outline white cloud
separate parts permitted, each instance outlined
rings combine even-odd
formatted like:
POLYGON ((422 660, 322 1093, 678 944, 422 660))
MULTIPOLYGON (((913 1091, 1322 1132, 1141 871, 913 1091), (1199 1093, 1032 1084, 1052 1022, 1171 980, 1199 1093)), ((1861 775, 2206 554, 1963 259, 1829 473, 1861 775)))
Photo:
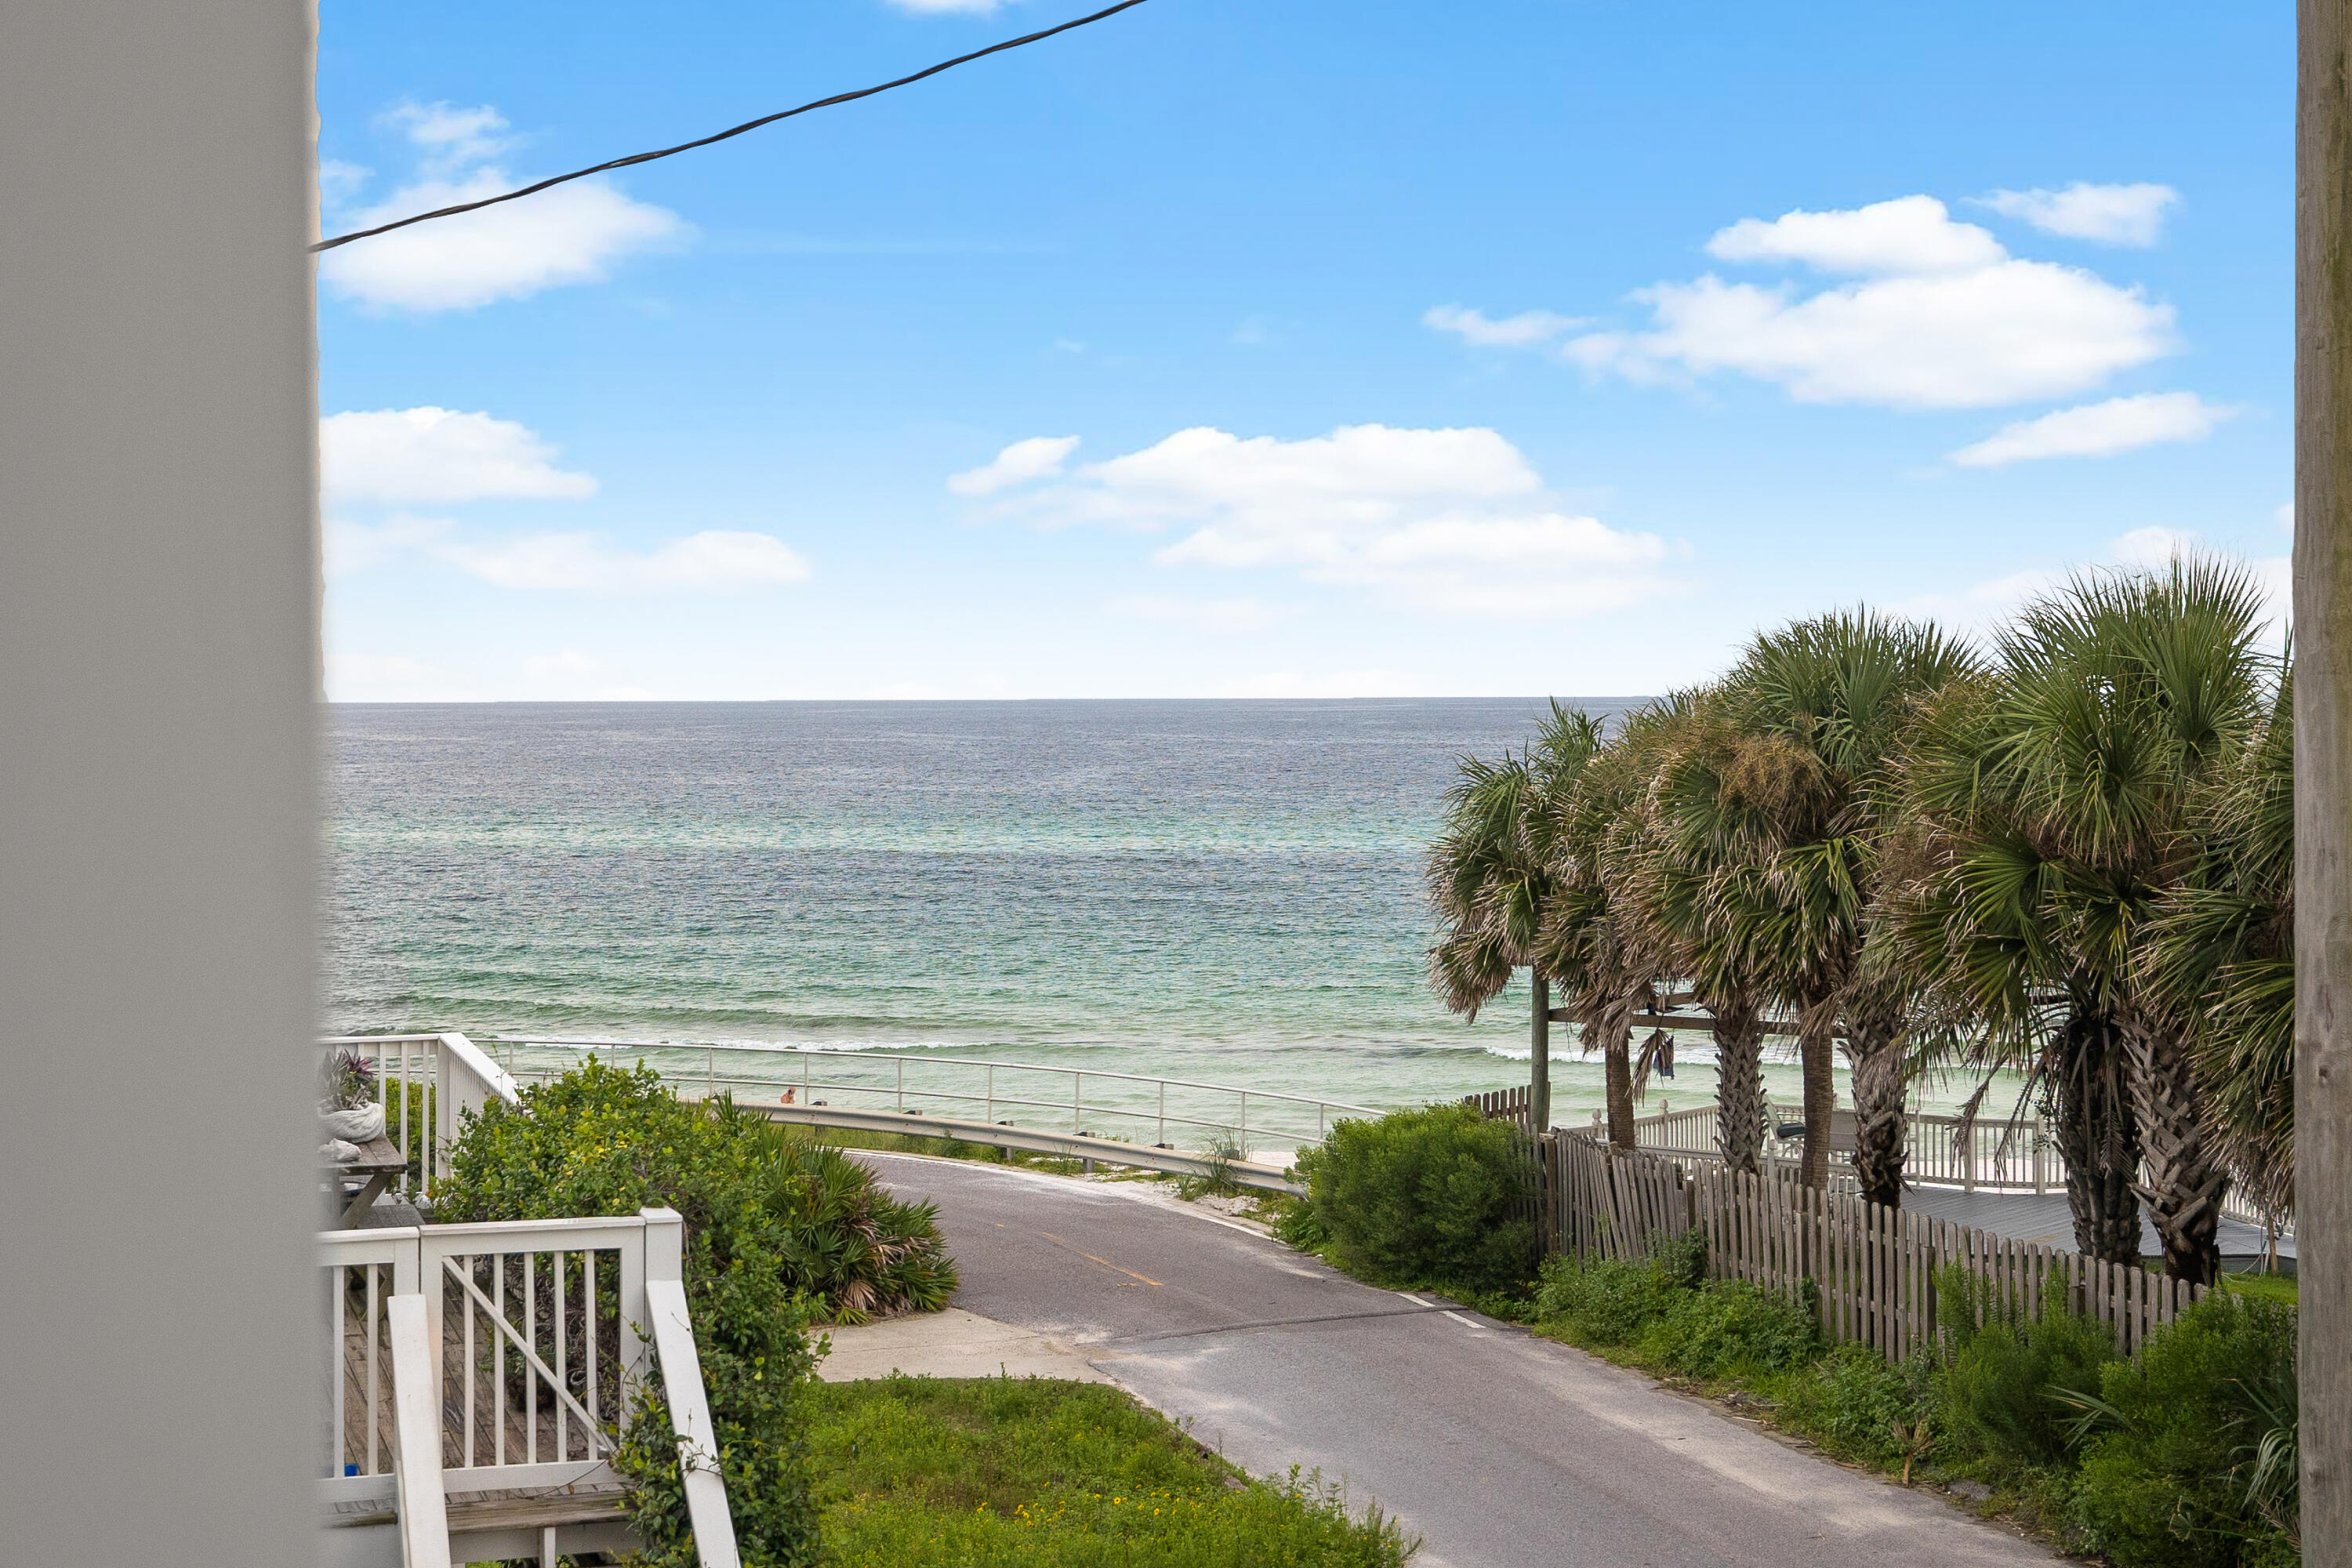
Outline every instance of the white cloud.
POLYGON ((750 531, 704 531, 641 553, 616 547, 589 533, 535 533, 497 543, 442 542, 428 547, 430 555, 495 585, 518 589, 603 592, 661 589, 740 589, 798 583, 811 574, 805 559, 772 535, 750 531))
POLYGON ((1631 604, 1660 591, 1668 547, 1654 535, 1613 531, 1592 518, 1563 514, 1547 504, 1540 478, 1516 447, 1490 428, 1410 429, 1367 424, 1295 442, 1196 427, 996 503, 994 515, 1024 517, 1045 527, 1093 523, 1140 531, 1183 530, 1183 535, 1154 556, 1160 565, 1291 570, 1311 582, 1372 587, 1395 599, 1440 611, 1518 616, 1569 615, 1631 604))
POLYGON ((1079 445, 1079 437, 1034 437, 1015 442, 1003 448, 988 464, 952 475, 946 483, 951 493, 970 497, 985 496, 1011 487, 1059 474, 1071 452, 1079 445))
POLYGON ((2179 392, 2122 397, 2066 409, 2006 426, 1985 439, 1949 454, 1949 460, 1963 467, 1995 467, 2021 461, 2069 457, 2106 457, 2156 444, 2200 440, 2235 410, 2205 403, 2194 393, 2179 392))
POLYGON ((595 494, 596 482, 590 475, 556 468, 556 448, 527 426, 481 412, 466 413, 428 405, 410 408, 344 412, 321 420, 320 445, 323 489, 331 501, 448 504, 487 499, 580 499, 595 494))
POLYGON ((1822 271, 1862 274, 1858 279, 1807 293, 1791 282, 1767 287, 1706 275, 1686 283, 1663 282, 1633 296, 1653 312, 1646 331, 1592 332, 1569 340, 1562 351, 1572 363, 1647 382, 1727 371, 1782 385, 1799 401, 1920 407, 1984 406, 2073 395, 2172 350, 2173 310, 2080 268, 2011 258, 1982 228, 1953 222, 1940 201, 1918 195, 1845 212, 1793 213, 1769 223, 1749 219, 1718 232, 1709 246, 1722 259, 1802 262, 1822 271))
MULTIPOLYGON (((320 277, 338 295, 372 305, 422 312, 478 307, 499 300, 522 298, 553 287, 604 280, 614 263, 631 254, 674 246, 690 231, 681 219, 666 209, 632 200, 602 178, 573 182, 516 202, 397 230, 327 251, 320 259, 320 277)), ((339 214, 331 226, 338 230, 362 229, 414 215, 500 195, 524 184, 488 160, 513 146, 505 120, 488 106, 465 109, 440 103, 401 106, 383 118, 402 130, 417 153, 418 177, 367 208, 339 214)), ((330 205, 356 191, 357 183, 341 164, 331 184, 322 170, 321 195, 330 205)))
MULTIPOLYGON (((1934 618, 1958 629, 1982 631, 2008 616, 2028 600, 2059 588, 2069 573, 2050 569, 2029 569, 1986 581, 1958 592, 1926 595, 1894 605, 1896 614, 1934 618)), ((2157 567, 2201 546, 2201 536, 2195 531, 2152 525, 2129 531, 2110 540, 2093 567, 2157 567)), ((2273 647, 2283 635, 2292 608, 2290 557, 2252 557, 2245 562, 2263 592, 2273 647)))
POLYGON ((2166 215, 2180 200, 2175 189, 2159 184, 2101 184, 2078 182, 2059 190, 1997 191, 1977 200, 1977 205, 2021 220, 2044 232, 2117 246, 2147 247, 2158 241, 2166 215))
POLYGON ((1174 626, 1202 632, 1230 633, 1262 629, 1291 617, 1295 611, 1251 598, 1193 599, 1170 595, 1123 595, 1106 600, 1105 608, 1114 616, 1174 626))
POLYGON ((1706 247, 1710 255, 1727 262, 1799 262, 1828 273, 1913 276, 1979 270, 2006 259, 2006 252, 1988 230, 1951 220, 1944 203, 1927 195, 1912 195, 1847 210, 1792 211, 1774 220, 1744 219, 1713 235, 1706 247))
POLYGON ((400 129, 432 167, 446 169, 485 161, 514 146, 515 139, 503 134, 510 129, 509 121, 492 106, 458 107, 443 100, 430 104, 403 103, 381 117, 381 123, 400 129))
POLYGON ((1583 320, 1536 309, 1501 319, 1489 318, 1479 310, 1456 305, 1433 307, 1422 318, 1423 324, 1435 330, 1456 333, 1472 345, 1493 347, 1527 347, 1539 344, 1585 323, 1583 320))
POLYGON ((323 522, 323 572, 329 578, 347 575, 378 565, 405 551, 426 547, 446 537, 455 527, 448 520, 420 518, 399 513, 381 524, 367 525, 331 517, 323 522))
MULTIPOLYGON (((683 222, 666 209, 633 201, 600 179, 562 185, 520 201, 397 230, 326 252, 320 258, 320 277, 341 297, 422 312, 476 307, 564 285, 603 281, 614 262, 630 254, 669 245, 688 233, 683 222)), ((426 180, 404 187, 382 203, 351 215, 349 226, 361 229, 404 216, 499 195, 520 184, 496 168, 483 168, 457 181, 426 180)))
POLYGON ((365 166, 340 160, 323 158, 319 161, 317 177, 321 209, 337 208, 352 199, 372 176, 373 171, 365 166))
POLYGON ((2109 542, 2109 558, 2116 564, 2142 567, 2160 566, 2196 548, 2200 536, 2196 531, 2153 525, 2126 531, 2109 542))

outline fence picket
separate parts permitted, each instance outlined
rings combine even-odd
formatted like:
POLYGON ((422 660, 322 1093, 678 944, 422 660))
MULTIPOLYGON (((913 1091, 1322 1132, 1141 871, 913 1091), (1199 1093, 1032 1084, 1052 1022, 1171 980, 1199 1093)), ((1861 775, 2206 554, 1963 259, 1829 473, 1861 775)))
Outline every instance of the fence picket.
MULTIPOLYGON (((1772 1163, 1754 1174, 1647 1149, 1622 1150, 1588 1132, 1557 1131, 1538 1139, 1538 1232, 1547 1249, 1591 1259, 1638 1260, 1647 1255, 1652 1236, 1697 1230, 1705 1243, 1708 1278, 1746 1282, 1794 1299, 1812 1280, 1822 1332, 1834 1342, 1862 1342, 1897 1360, 1932 1342, 1939 1328, 1938 1268, 1954 1264, 1978 1282, 1973 1307, 1978 1315, 2042 1314, 2056 1304, 2110 1326, 2120 1352, 2134 1354, 2156 1327, 2174 1321, 2207 1291, 2145 1270, 1874 1204, 1847 1191, 1824 1192, 1801 1186, 1791 1171, 1772 1163)), ((1478 1098, 1481 1109, 1501 1119, 1524 1112, 1524 1091, 1478 1098)))

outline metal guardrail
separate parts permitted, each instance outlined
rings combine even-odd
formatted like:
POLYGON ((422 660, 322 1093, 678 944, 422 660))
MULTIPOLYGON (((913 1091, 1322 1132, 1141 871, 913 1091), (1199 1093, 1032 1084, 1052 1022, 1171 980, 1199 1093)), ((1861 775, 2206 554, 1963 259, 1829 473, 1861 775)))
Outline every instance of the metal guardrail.
POLYGON ((1146 1075, 928 1053, 817 1050, 791 1046, 702 1044, 503 1036, 480 1038, 512 1077, 528 1081, 555 1076, 572 1066, 581 1052, 601 1053, 618 1065, 634 1053, 684 1095, 731 1093, 743 1103, 944 1115, 970 1126, 1058 1132, 1099 1142, 1125 1142, 1172 1151, 1171 1128, 1200 1144, 1229 1142, 1244 1160, 1258 1146, 1319 1144, 1338 1119, 1379 1117, 1378 1109, 1312 1097, 1146 1075))
POLYGON ((998 1121, 959 1121, 953 1117, 926 1117, 920 1112, 888 1112, 885 1110, 847 1110, 831 1105, 762 1105, 759 1111, 771 1121, 787 1121, 794 1126, 835 1126, 861 1133, 902 1133, 912 1138, 945 1138, 1034 1154, 1056 1154, 1064 1159, 1099 1159, 1105 1163, 1208 1180, 1222 1180, 1255 1192, 1283 1192, 1290 1196, 1307 1196, 1307 1187, 1284 1166, 1176 1150, 1078 1133, 1054 1133, 998 1121))
POLYGON ((1075 1134, 903 1112, 863 1110, 825 1106, 759 1106, 758 1110, 771 1120, 784 1123, 932 1138, 1119 1164, 1170 1174, 1227 1182, 1243 1188, 1304 1197, 1307 1187, 1283 1166, 1075 1134))

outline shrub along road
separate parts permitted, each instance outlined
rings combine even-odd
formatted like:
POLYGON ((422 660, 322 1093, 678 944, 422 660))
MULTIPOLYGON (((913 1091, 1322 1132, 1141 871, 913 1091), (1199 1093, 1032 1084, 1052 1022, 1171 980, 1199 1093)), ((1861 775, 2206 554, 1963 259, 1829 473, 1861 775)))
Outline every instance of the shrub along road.
POLYGON ((971 1312, 1089 1345, 1098 1369, 1171 1416, 1193 1418, 1193 1435, 1255 1473, 1280 1472, 1295 1462, 1347 1483, 1354 1507, 1376 1500, 1424 1539, 1423 1568, 1876 1568, 1916 1563, 1953 1568, 2053 1563, 2050 1553, 1927 1496, 1841 1468, 1641 1376, 1494 1321, 1359 1283, 1270 1239, 1137 1191, 984 1164, 862 1152, 897 1197, 931 1199, 963 1282, 955 1302, 971 1312))

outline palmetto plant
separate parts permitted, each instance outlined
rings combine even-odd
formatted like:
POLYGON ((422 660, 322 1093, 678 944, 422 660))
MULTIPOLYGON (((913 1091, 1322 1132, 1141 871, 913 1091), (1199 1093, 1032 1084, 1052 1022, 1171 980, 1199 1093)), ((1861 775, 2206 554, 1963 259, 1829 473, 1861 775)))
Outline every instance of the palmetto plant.
POLYGON ((1754 896, 1753 867, 1734 853, 1709 803, 1717 793, 1714 761, 1725 744, 1721 692, 1707 689, 1674 694, 1633 714, 1615 743, 1622 765, 1645 782, 1601 842, 1604 870, 1614 881, 1626 924, 1653 973, 1686 978, 1712 1020, 1718 1079, 1718 1145, 1732 1169, 1753 1175, 1760 1167, 1768 1114, 1761 1068, 1763 1008, 1770 984, 1736 921, 1726 915, 1754 896))
POLYGON ((1891 1206, 1900 1203, 1903 1160, 1904 1034, 1911 996, 1900 971, 1864 972, 1859 963, 1877 893, 1880 847, 1895 813, 1893 765, 1919 700, 1975 668, 1974 656, 1930 625, 1884 618, 1864 610, 1819 616, 1758 638, 1726 684, 1739 742, 1725 781, 1726 805, 1746 818, 1742 830, 1762 867, 1761 898, 1738 911, 1753 925, 1746 939, 1775 976, 1775 990, 1797 1016, 1805 1086, 1805 1182, 1818 1186, 1826 1177, 1833 1026, 1843 1023, 1852 1066, 1857 1126, 1856 1171, 1863 1195, 1891 1206))
MULTIPOLYGON (((1444 929, 1430 955, 1430 975, 1450 1008, 1471 1018, 1506 987, 1515 969, 1527 968, 1549 980, 1538 952, 1540 933, 1559 891, 1557 836, 1568 819, 1570 800, 1580 773, 1602 744, 1600 721, 1557 705, 1525 752, 1490 762, 1470 756, 1459 762, 1460 780, 1447 795, 1444 831, 1430 853, 1426 880, 1444 929)), ((1534 1081, 1545 1082, 1544 1063, 1530 1064, 1534 1081)), ((1548 1106, 1534 1107, 1538 1126, 1548 1121, 1548 1106)), ((1622 1064, 1621 1050, 1609 1065, 1613 1079, 1622 1064)), ((1629 1093, 1625 1137, 1631 1141, 1629 1093)))
POLYGON ((1604 1058, 1608 1120, 1612 1141, 1625 1148, 1633 1146, 1633 1111, 1637 1084, 1631 1069, 1632 1016, 1644 997, 1654 998, 1658 974, 1654 952, 1643 939, 1623 890, 1612 843, 1649 788, 1651 761, 1640 716, 1614 742, 1599 746, 1599 726, 1576 714, 1574 730, 1559 734, 1555 748, 1563 757, 1581 750, 1585 757, 1563 787, 1546 793, 1543 809, 1552 816, 1542 835, 1552 858, 1555 883, 1535 956, 1539 966, 1561 984, 1586 1051, 1600 1050, 1604 1058))
POLYGON ((1703 966, 1738 975, 1751 994, 1769 994, 1797 1016, 1805 1084, 1804 1181, 1817 1186, 1826 1179, 1834 1034, 1843 1022, 1855 1067, 1856 1112, 1865 1129, 1857 1155, 1866 1194, 1881 1203, 1898 1203, 1901 1191, 1904 988, 1885 972, 1864 979, 1859 964, 1875 887, 1878 844, 1892 811, 1894 759, 1916 700, 1971 669, 1970 655, 1933 627, 1857 612, 1814 617, 1758 638, 1726 680, 1690 707, 1685 742, 1663 777, 1660 845, 1648 868, 1658 882, 1653 910, 1703 966))
POLYGON ((2273 665, 2254 649, 2262 597, 2243 568, 2189 558, 2161 569, 2085 575, 2028 605, 1997 638, 1997 670, 1932 704, 1908 766, 1907 802, 1929 828, 1931 873, 1909 889, 1902 918, 1910 951, 1928 962, 1940 984, 2036 1068, 2053 1092, 2082 1249, 2117 1260, 2137 1257, 2137 1193, 2162 1236, 2168 1271, 2197 1282, 2212 1278, 2222 1169, 2205 1122, 2191 1026, 2135 965, 2162 900, 2196 865, 2195 805, 2258 733, 2270 707, 2273 665), (2119 1193, 2144 1161, 2147 1179, 2119 1193))
POLYGON ((2291 676, 2282 680, 2259 741, 2210 780, 2190 805, 2190 835, 2196 855, 2182 880, 2161 898, 2134 966, 2145 1005, 2187 1025, 2209 1121, 2236 1187, 2271 1215, 2284 1216, 2294 1208, 2294 889, 2293 692, 2291 676))
POLYGON ((791 1278, 820 1298, 824 1309, 838 1322, 855 1325, 898 1312, 935 1310, 946 1304, 958 1282, 957 1271, 940 1242, 933 1204, 902 1204, 881 1191, 869 1172, 845 1154, 763 1121, 749 1130, 755 1150, 753 1184, 756 1199, 780 1228, 779 1249, 791 1278))

